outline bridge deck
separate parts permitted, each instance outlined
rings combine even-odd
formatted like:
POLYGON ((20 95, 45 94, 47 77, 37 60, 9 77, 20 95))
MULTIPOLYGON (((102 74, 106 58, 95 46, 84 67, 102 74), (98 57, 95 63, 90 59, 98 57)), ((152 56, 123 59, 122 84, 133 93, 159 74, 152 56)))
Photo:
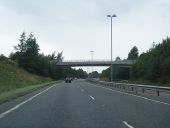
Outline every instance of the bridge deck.
MULTIPOLYGON (((86 66, 110 66, 111 65, 111 61, 66 61, 62 62, 59 62, 55 64, 58 66, 69 66, 73 67, 86 66)), ((131 67, 134 62, 135 61, 127 60, 125 61, 115 61, 114 60, 113 65, 124 67, 131 67)))

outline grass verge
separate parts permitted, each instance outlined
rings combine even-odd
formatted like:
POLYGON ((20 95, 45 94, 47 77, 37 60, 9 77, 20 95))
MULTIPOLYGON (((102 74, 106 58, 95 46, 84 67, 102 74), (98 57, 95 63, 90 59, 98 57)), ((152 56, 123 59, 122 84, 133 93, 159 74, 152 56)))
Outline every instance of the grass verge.
POLYGON ((17 88, 13 90, 8 91, 0 94, 0 104, 1 104, 5 102, 12 100, 12 99, 16 99, 16 98, 24 95, 39 89, 44 87, 49 86, 60 82, 62 81, 54 81, 50 82, 37 85, 26 86, 21 88, 17 88))

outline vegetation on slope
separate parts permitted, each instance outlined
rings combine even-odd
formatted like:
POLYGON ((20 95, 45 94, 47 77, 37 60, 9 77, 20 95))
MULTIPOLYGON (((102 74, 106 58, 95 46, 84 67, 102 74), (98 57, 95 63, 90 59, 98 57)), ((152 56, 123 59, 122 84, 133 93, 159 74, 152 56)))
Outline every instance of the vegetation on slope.
MULTIPOLYGON (((170 38, 166 37, 168 38, 165 39, 160 43, 156 45, 153 42, 153 47, 148 50, 147 52, 143 53, 138 57, 138 50, 136 46, 132 48, 128 55, 128 60, 136 60, 136 63, 134 63, 133 67, 129 70, 125 68, 124 69, 120 67, 118 70, 118 67, 113 67, 113 80, 128 79, 130 80, 128 81, 132 83, 149 84, 153 84, 158 85, 169 86, 170 80, 170 38), (129 75, 130 73, 130 77, 129 75)), ((110 79, 110 68, 104 70, 101 75, 101 79, 105 79, 106 80, 110 79)))
POLYGON ((152 48, 147 51, 146 53, 142 53, 139 57, 137 61, 133 66, 132 71, 131 78, 136 79, 148 80, 153 82, 165 84, 168 83, 170 83, 170 38, 168 38, 164 40, 160 43, 156 45, 154 44, 152 48))
POLYGON ((56 80, 60 79, 64 79, 65 77, 70 76, 82 78, 86 78, 87 77, 87 73, 80 69, 78 70, 73 69, 70 67, 57 67, 55 63, 63 61, 63 57, 64 59, 62 52, 59 52, 56 56, 54 51, 53 53, 48 55, 44 55, 44 54, 39 52, 40 50, 40 48, 37 42, 37 41, 32 33, 27 37, 25 32, 23 32, 20 37, 19 42, 19 44, 14 47, 15 51, 15 52, 10 54, 10 59, 11 59, 17 63, 18 63, 19 67, 20 67, 34 74, 46 77, 49 77, 56 80))
POLYGON ((68 76, 73 77, 82 78, 86 78, 88 74, 81 69, 76 70, 69 67, 57 67, 56 64, 58 62, 63 61, 63 57, 62 52, 61 52, 56 55, 54 51, 51 55, 44 55, 43 53, 39 53, 40 49, 36 39, 32 33, 27 37, 25 32, 23 32, 20 37, 18 45, 14 46, 15 52, 12 52, 8 58, 2 55, 0 57, 0 103, 1 103, 25 94, 31 91, 45 86, 52 83, 57 82, 52 80, 59 80, 64 78, 68 76))
POLYGON ((18 67, 18 65, 14 62, 7 58, 1 55, 0 58, 0 94, 7 91, 13 90, 17 88, 22 88, 26 86, 33 85, 41 84, 46 82, 50 82, 52 80, 49 78, 47 78, 31 74, 32 73, 29 73, 23 69, 18 67))

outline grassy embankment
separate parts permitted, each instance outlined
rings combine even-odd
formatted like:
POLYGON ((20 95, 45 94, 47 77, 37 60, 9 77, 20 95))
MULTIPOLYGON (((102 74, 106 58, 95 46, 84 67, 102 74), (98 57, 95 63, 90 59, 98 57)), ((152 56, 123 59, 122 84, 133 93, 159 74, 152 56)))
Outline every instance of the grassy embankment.
POLYGON ((35 90, 53 83, 56 83, 56 81, 52 81, 50 78, 46 78, 39 76, 31 74, 26 71, 25 70, 18 67, 17 64, 6 58, 0 58, 0 104, 6 101, 8 101, 15 98, 19 96, 21 96, 25 94, 35 90))

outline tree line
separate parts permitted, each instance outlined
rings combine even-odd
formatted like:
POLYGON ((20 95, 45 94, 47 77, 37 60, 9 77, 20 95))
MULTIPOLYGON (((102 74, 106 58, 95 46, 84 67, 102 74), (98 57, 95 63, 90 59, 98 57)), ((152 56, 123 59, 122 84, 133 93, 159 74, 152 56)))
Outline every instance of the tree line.
POLYGON ((57 56, 55 51, 52 54, 46 55, 44 53, 40 53, 40 48, 38 44, 36 39, 32 33, 27 37, 25 32, 23 32, 20 37, 19 42, 19 44, 15 46, 14 47, 15 52, 12 52, 9 57, 9 58, 18 63, 18 65, 22 68, 23 68, 29 72, 39 75, 47 77, 51 77, 53 79, 62 79, 69 76, 70 77, 86 78, 88 74, 81 69, 75 70, 77 69, 73 69, 70 67, 57 67, 56 64, 58 62, 63 61, 63 53, 61 52, 57 53, 57 56))
POLYGON ((157 44, 153 43, 152 49, 151 47, 147 52, 141 54, 137 60, 137 62, 133 65, 131 73, 131 78, 134 79, 140 79, 147 80, 159 83, 166 83, 170 82, 170 38, 167 37, 166 39, 163 39, 161 43, 157 44))
MULTIPOLYGON (((162 42, 157 44, 153 43, 153 45, 148 51, 144 52, 139 56, 138 49, 135 45, 130 51, 128 55, 127 60, 135 60, 135 62, 132 67, 130 69, 118 67, 113 66, 113 80, 129 79, 132 80, 138 81, 138 80, 146 82, 144 81, 146 81, 154 83, 163 83, 165 84, 170 82, 170 39, 168 36, 167 38, 162 40, 162 42)), ((101 76, 100 74, 101 79, 104 79, 109 80, 110 78, 110 67, 107 69, 102 71, 101 76)), ((115 61, 120 60, 120 57, 117 57, 115 61)))
MULTIPOLYGON (((139 79, 146 80, 163 83, 167 83, 170 82, 170 38, 166 37, 168 38, 164 39, 161 43, 157 44, 153 43, 153 46, 148 51, 143 53, 139 56, 138 48, 135 46, 132 48, 128 54, 127 60, 135 60, 135 62, 132 67, 133 68, 129 68, 113 66, 113 80, 121 80, 128 79, 137 80, 139 79)), ((53 79, 62 79, 68 76, 73 77, 83 78, 87 78, 88 74, 84 71, 81 69, 75 70, 77 69, 73 69, 70 67, 58 67, 56 66, 56 62, 64 61, 63 60, 63 53, 58 51, 57 55, 54 51, 52 54, 45 55, 44 53, 40 53, 40 48, 38 44, 36 39, 32 33, 27 36, 29 37, 27 37, 25 32, 23 32, 20 37, 18 45, 14 46, 15 52, 11 53, 9 57, 9 58, 17 63, 22 68, 23 68, 28 71, 35 74, 47 77, 51 77, 53 79)), ((101 74, 99 74, 96 72, 89 74, 89 76, 98 77, 102 78, 100 79, 110 80, 110 66, 107 70, 103 70, 101 74)), ((121 61, 121 57, 116 57, 115 61, 121 61)))

